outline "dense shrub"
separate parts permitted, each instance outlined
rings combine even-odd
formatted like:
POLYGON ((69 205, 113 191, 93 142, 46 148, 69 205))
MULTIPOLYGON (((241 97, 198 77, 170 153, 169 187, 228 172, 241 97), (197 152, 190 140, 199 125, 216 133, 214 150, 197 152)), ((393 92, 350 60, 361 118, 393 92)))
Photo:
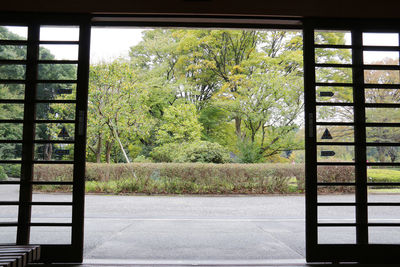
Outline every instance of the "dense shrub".
POLYGON ((21 169, 21 165, 17 164, 5 164, 2 166, 0 166, 0 168, 2 168, 8 178, 19 178, 20 176, 21 169))
POLYGON ((237 161, 240 163, 257 163, 263 160, 263 156, 260 148, 257 144, 246 141, 244 141, 238 143, 238 147, 239 151, 237 161))
POLYGON ((8 178, 8 177, 2 166, 0 166, 0 180, 4 180, 8 178))
POLYGON ((73 165, 62 165, 64 164, 52 165, 37 164, 35 165, 34 174, 34 180, 39 181, 72 181, 73 177, 73 165))
MULTIPOLYGON (((290 184, 293 180, 298 184, 304 184, 304 169, 303 165, 275 164, 223 164, 201 163, 142 163, 120 164, 102 164, 88 163, 86 170, 87 192, 119 193, 152 193, 173 194, 177 193, 206 194, 237 193, 288 193, 292 192, 290 184)), ((61 181, 72 177, 72 167, 68 165, 35 165, 35 180, 51 180, 61 181)))
MULTIPOLYGON (((325 183, 323 182, 330 183, 355 182, 355 170, 353 166, 319 166, 317 170, 318 182, 325 183)), ((332 187, 332 186, 327 187, 323 186, 318 186, 319 193, 351 193, 355 191, 355 187, 351 186, 336 186, 332 187)))
POLYGON ((155 148, 151 153, 152 158, 157 162, 191 162, 214 163, 226 163, 230 161, 229 152, 222 146, 217 143, 210 142, 206 141, 198 141, 194 142, 185 144, 177 143, 169 143, 155 148))
POLYGON ((133 161, 135 163, 150 163, 154 161, 150 158, 148 158, 143 155, 140 155, 136 157, 133 161))
POLYGON ((230 161, 229 153, 224 147, 219 144, 206 141, 201 141, 199 142, 191 143, 185 148, 183 158, 183 162, 192 162, 213 163, 226 163, 230 161))
POLYGON ((153 159, 157 162, 171 162, 176 161, 183 152, 183 145, 179 143, 169 143, 161 146, 159 146, 153 149, 150 154, 153 159))
MULTIPOLYGON (((303 192, 305 180, 304 164, 224 164, 202 163, 142 163, 120 164, 104 164, 88 163, 86 170, 87 192, 116 193, 177 194, 223 194, 280 193, 303 192)), ((317 181, 322 183, 347 182, 354 182, 354 166, 318 166, 317 181)), ((35 168, 34 180, 47 181, 72 181, 72 165, 43 165, 37 164, 35 168)), ((368 169, 368 178, 370 182, 395 182, 400 180, 400 171, 383 169, 368 169)), ((350 193, 354 191, 354 187, 348 186, 341 186, 329 187, 319 186, 319 193, 350 193)), ((51 191, 50 187, 40 189, 46 191, 51 191)))

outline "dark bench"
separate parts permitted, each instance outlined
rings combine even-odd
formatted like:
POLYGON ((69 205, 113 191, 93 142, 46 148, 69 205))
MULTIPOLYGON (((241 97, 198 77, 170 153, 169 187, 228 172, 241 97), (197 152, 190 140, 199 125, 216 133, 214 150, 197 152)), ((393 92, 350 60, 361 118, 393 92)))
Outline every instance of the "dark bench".
POLYGON ((40 258, 40 246, 32 246, 28 245, 18 246, 0 246, 0 267, 23 267, 30 263, 37 262, 40 258))

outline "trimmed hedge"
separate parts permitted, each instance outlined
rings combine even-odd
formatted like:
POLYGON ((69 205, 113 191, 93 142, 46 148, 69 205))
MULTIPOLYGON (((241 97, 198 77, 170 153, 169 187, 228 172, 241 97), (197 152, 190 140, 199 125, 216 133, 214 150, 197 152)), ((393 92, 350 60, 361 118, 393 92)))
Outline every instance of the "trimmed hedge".
MULTIPOLYGON (((120 164, 102 164, 88 163, 86 170, 87 192, 117 193, 144 193, 149 194, 153 193, 168 194, 182 193, 195 194, 204 194, 237 193, 243 194, 252 193, 287 193, 304 189, 304 166, 300 164, 295 165, 285 164, 223 164, 201 163, 142 163, 120 164), (294 179, 301 188, 294 188, 289 185, 294 179)), ((35 180, 46 181, 70 181, 72 176, 72 165, 35 165, 35 180)), ((43 188, 44 191, 51 191, 49 187, 43 188)))
MULTIPOLYGON (((120 164, 104 164, 88 163, 86 170, 86 192, 125 194, 134 193, 157 194, 252 194, 275 193, 299 193, 304 192, 305 171, 303 164, 223 164, 201 163, 142 163, 120 164)), ((35 180, 46 181, 72 181, 72 165, 35 165, 35 180)), ((320 166, 318 170, 318 182, 349 182, 354 181, 354 168, 350 166, 320 166)), ((319 187, 319 193, 346 193, 353 192, 353 187, 319 187)), ((51 187, 41 187, 41 191, 52 191, 51 187)))

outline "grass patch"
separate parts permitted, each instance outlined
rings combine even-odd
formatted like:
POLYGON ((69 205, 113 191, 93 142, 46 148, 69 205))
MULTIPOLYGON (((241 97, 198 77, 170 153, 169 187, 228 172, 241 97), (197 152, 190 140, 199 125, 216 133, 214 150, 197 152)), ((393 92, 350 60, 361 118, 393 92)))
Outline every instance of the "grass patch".
POLYGON ((86 191, 89 193, 100 193, 123 194, 139 193, 148 194, 254 194, 277 193, 289 193, 295 191, 289 186, 288 179, 280 179, 276 180, 271 178, 261 179, 250 179, 246 181, 237 182, 215 178, 204 179, 201 181, 191 180, 187 180, 180 178, 169 178, 163 177, 157 180, 137 178, 139 179, 128 178, 119 180, 113 180, 105 182, 101 181, 86 181, 86 191))
POLYGON ((368 181, 373 182, 400 182, 400 171, 395 169, 368 169, 368 181))

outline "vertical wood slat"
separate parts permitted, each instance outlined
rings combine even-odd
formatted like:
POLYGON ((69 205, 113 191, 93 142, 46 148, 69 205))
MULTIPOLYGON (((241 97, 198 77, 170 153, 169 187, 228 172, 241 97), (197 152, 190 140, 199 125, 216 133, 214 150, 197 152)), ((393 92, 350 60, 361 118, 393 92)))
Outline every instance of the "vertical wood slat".
POLYGON ((353 78, 353 90, 354 112, 354 129, 355 151, 355 168, 356 190, 356 221, 357 225, 356 232, 356 239, 358 245, 368 244, 368 211, 367 200, 368 202, 366 163, 367 159, 366 152, 366 128, 365 124, 366 120, 365 111, 364 73, 363 66, 362 34, 362 31, 357 29, 353 29, 351 35, 353 48, 352 53, 353 70, 352 74, 353 78))
POLYGON ((18 216, 17 245, 25 245, 29 244, 30 229, 29 225, 31 221, 31 207, 29 204, 32 200, 32 184, 29 182, 32 181, 33 175, 34 143, 35 130, 34 123, 36 113, 34 100, 36 99, 36 86, 38 67, 37 63, 39 54, 39 47, 38 43, 40 31, 40 28, 38 24, 30 24, 28 27, 28 35, 27 58, 25 91, 23 137, 21 174, 20 193, 19 199, 20 203, 19 207, 18 216))
POLYGON ((74 261, 79 262, 83 261, 84 235, 84 217, 85 183, 86 148, 87 109, 88 103, 88 95, 90 56, 90 36, 91 30, 90 21, 89 18, 80 24, 78 68, 77 74, 78 73, 76 113, 74 157, 73 186, 73 202, 72 221, 73 225, 72 230, 72 245, 74 252, 74 261))
POLYGON ((305 157, 306 161, 305 168, 306 206, 306 257, 307 261, 312 261, 312 257, 317 252, 315 252, 318 241, 317 214, 317 160, 316 137, 316 111, 315 66, 314 32, 314 31, 312 22, 304 21, 303 38, 304 75, 305 127, 305 157))

